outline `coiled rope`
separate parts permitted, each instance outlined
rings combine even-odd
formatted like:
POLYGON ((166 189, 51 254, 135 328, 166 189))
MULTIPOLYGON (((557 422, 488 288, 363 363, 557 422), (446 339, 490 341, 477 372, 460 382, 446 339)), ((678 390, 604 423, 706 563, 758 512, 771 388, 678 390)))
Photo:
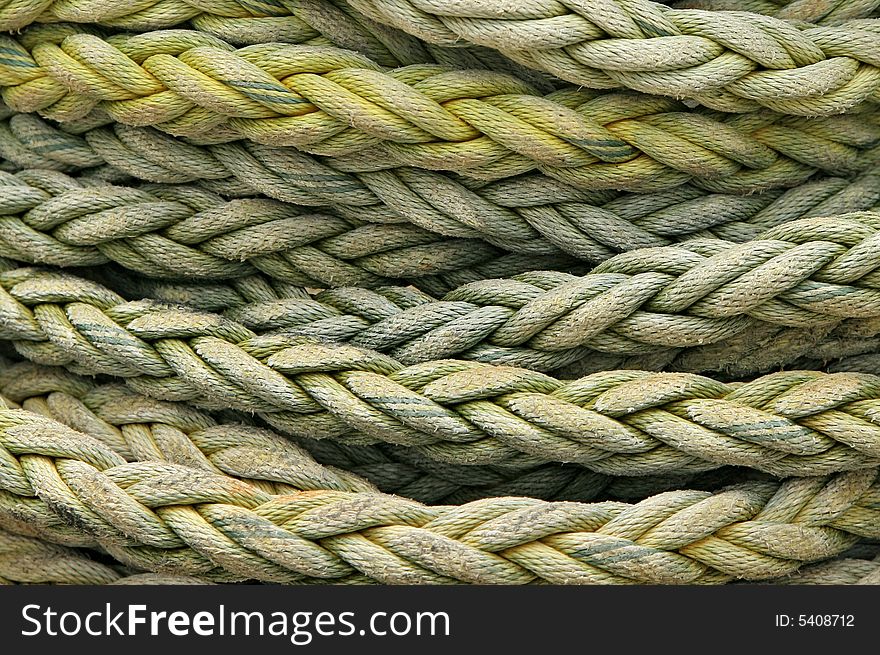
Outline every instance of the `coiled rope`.
POLYGON ((413 34, 426 41, 451 46, 464 42, 494 48, 519 62, 588 88, 626 87, 652 94, 692 99, 721 111, 749 111, 761 106, 785 113, 812 115, 843 112, 866 100, 877 101, 880 84, 878 49, 880 30, 876 20, 853 21, 832 26, 799 25, 750 13, 675 9, 647 0, 560 3, 549 0, 523 0, 502 7, 488 0, 464 0, 452 4, 439 0, 348 0, 352 7, 374 19, 413 34))
POLYGON ((414 170, 401 170, 399 179, 409 179, 415 186, 372 206, 343 205, 339 211, 305 209, 260 198, 227 201, 207 191, 189 187, 150 186, 139 190, 105 186, 34 169, 0 177, 5 196, 0 202, 2 255, 20 260, 62 266, 90 266, 112 260, 151 277, 231 278, 253 273, 254 266, 283 281, 310 287, 347 286, 376 287, 394 279, 442 275, 502 258, 500 250, 544 258, 524 258, 516 267, 508 256, 507 276, 539 268, 542 261, 559 269, 567 263, 562 251, 590 262, 602 261, 616 252, 663 245, 695 236, 730 236, 734 242, 757 238, 767 226, 807 216, 819 216, 880 207, 880 174, 868 173, 852 181, 833 177, 800 186, 789 192, 744 196, 705 194, 694 188, 680 187, 646 201, 643 196, 628 194, 600 206, 586 202, 564 201, 526 207, 500 207, 446 179, 445 191, 414 170), (462 202, 439 209, 454 198, 462 202))
POLYGON ((611 502, 598 504, 556 503, 519 498, 489 499, 460 506, 426 506, 400 498, 378 494, 316 491, 273 497, 233 478, 159 462, 130 463, 98 441, 25 411, 3 410, 0 443, 16 466, 3 479, 2 503, 14 502, 19 511, 52 517, 57 510, 77 519, 68 527, 96 543, 122 563, 141 569, 195 575, 212 572, 217 564, 230 577, 285 582, 333 581, 400 583, 475 583, 518 584, 540 581, 559 583, 720 583, 735 577, 756 580, 782 576, 795 570, 804 562, 834 557, 862 538, 877 538, 876 496, 879 492, 876 469, 819 478, 796 478, 783 483, 748 483, 718 493, 675 491, 632 505, 611 502))
POLYGON ((0 205, 0 583, 146 584, 258 582, 300 584, 792 583, 872 584, 880 535, 880 276, 880 33, 876 0, 698 0, 657 4, 648 0, 405 0, 133 0, 0 0, 0 205))
POLYGON ((741 386, 730 386, 701 376, 623 371, 599 373, 569 383, 523 369, 452 360, 433 360, 408 367, 374 351, 283 335, 258 337, 241 325, 184 309, 152 309, 143 303, 122 304, 114 294, 72 279, 59 279, 55 292, 44 284, 53 277, 24 270, 6 275, 22 278, 7 297, 14 308, 29 290, 34 312, 4 319, 4 338, 12 339, 22 355, 44 363, 61 363, 88 373, 110 373, 125 377, 134 389, 158 398, 195 401, 210 406, 255 411, 276 428, 295 436, 365 443, 381 441, 414 447, 432 459, 464 464, 507 464, 522 467, 557 461, 575 462, 603 474, 630 475, 699 471, 729 464, 743 465, 781 475, 807 475, 872 466, 879 453, 870 420, 856 401, 875 401, 877 383, 873 376, 800 372, 772 374, 741 386), (822 413, 849 401, 839 417, 829 418, 822 413), (827 407, 816 399, 828 396, 827 407), (57 304, 63 293, 69 302, 57 304))
POLYGON ((363 55, 331 48, 266 44, 237 50, 200 32, 167 31, 102 39, 94 35, 73 33, 54 45, 64 34, 34 28, 15 40, 4 36, 0 41, 8 55, 0 64, 0 84, 5 102, 16 111, 40 111, 64 121, 86 115, 98 102, 116 122, 137 126, 152 125, 170 133, 196 135, 222 126, 231 134, 258 142, 293 146, 319 155, 350 155, 381 144, 381 156, 399 165, 508 176, 538 168, 554 178, 588 188, 618 188, 635 177, 662 178, 680 183, 691 177, 714 179, 735 175, 742 168, 753 171, 785 165, 773 150, 774 143, 785 142, 785 126, 808 128, 808 124, 763 111, 722 121, 684 110, 683 105, 654 97, 624 94, 602 95, 572 88, 543 97, 519 78, 483 71, 459 71, 423 65, 386 72, 363 55), (782 134, 772 127, 782 121, 782 134))

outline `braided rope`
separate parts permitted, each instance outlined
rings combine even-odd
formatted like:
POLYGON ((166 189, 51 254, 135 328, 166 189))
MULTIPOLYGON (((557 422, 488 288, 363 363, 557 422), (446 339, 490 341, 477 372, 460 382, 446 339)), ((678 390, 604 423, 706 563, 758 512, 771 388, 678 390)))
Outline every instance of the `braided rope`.
POLYGON ((830 25, 861 18, 867 18, 880 8, 880 0, 794 0, 778 2, 774 0, 682 0, 674 3, 675 8, 686 9, 699 9, 713 11, 734 11, 758 13, 786 20, 811 22, 822 25, 830 25))
POLYGON ((646 0, 631 0, 596 3, 578 1, 524 0, 502 9, 489 0, 462 0, 451 4, 442 0, 348 0, 355 9, 376 20, 401 29, 429 42, 452 46, 462 43, 474 43, 499 50, 514 60, 590 89, 626 87, 653 94, 689 98, 722 111, 749 111, 761 106, 785 113, 812 115, 843 112, 864 101, 880 99, 880 28, 875 20, 867 19, 833 26, 795 25, 776 19, 743 12, 717 12, 671 8, 646 0))
MULTIPOLYGON (((525 367, 553 374, 561 379, 575 379, 596 372, 617 369, 703 373, 718 372, 728 379, 737 379, 777 370, 781 367, 822 370, 829 362, 880 350, 880 322, 876 319, 848 319, 839 323, 807 328, 792 328, 759 322, 740 334, 711 344, 686 348, 668 348, 635 355, 604 353, 584 348, 580 359, 555 369, 554 357, 539 356, 522 349, 507 352, 505 359, 497 361, 497 351, 462 352, 460 356, 490 363, 514 363, 519 357, 525 367)), ((89 278, 131 300, 149 298, 176 305, 184 304, 194 309, 229 315, 232 308, 240 320, 247 321, 252 312, 265 317, 268 308, 277 320, 285 299, 317 300, 317 296, 309 296, 299 287, 287 287, 256 276, 233 281, 229 284, 172 282, 158 281, 140 277, 118 268, 107 270, 87 270, 89 278)), ((278 327, 265 332, 301 333, 335 341, 344 341, 352 335, 344 329, 345 320, 337 318, 332 297, 324 320, 313 321, 311 316, 298 326, 278 327), (343 329, 331 330, 324 327, 338 322, 343 329)), ((363 291, 357 302, 379 303, 379 313, 397 308, 403 311, 429 300, 407 290, 386 288, 377 290, 378 296, 363 291)), ((449 289, 427 289, 422 278, 418 286, 436 297, 449 293, 449 289)), ((351 291, 340 289, 338 293, 346 295, 351 291)), ((475 281, 463 279, 461 285, 475 281)), ((10 262, 7 269, 16 267, 10 262)))
MULTIPOLYGON (((787 340, 813 346, 846 318, 862 326, 864 337, 874 337, 880 316, 875 281, 880 214, 857 214, 823 219, 806 219, 785 224, 764 234, 762 239, 738 245, 718 240, 691 241, 680 246, 635 251, 614 257, 582 277, 552 272, 532 272, 509 279, 483 280, 456 289, 439 301, 412 290, 392 286, 372 291, 357 288, 329 289, 312 299, 296 297, 247 304, 224 312, 240 335, 280 333, 280 339, 302 335, 352 344, 387 353, 405 365, 451 357, 553 370, 586 358, 596 351, 618 355, 643 355, 690 347, 705 348, 722 341, 727 349, 738 336, 752 341, 759 326, 794 328, 787 340)), ((16 330, 15 325, 40 325, 36 315, 25 307, 45 303, 45 296, 30 289, 43 284, 63 288, 64 302, 92 302, 93 288, 87 285, 74 292, 78 281, 27 270, 5 274, 0 283, 10 291, 7 338, 52 340, 51 331, 16 330), (34 278, 32 285, 23 285, 24 276, 34 278)), ((8 246, 17 240, 0 232, 8 246)))
POLYGON ((185 576, 149 573, 130 573, 120 566, 108 566, 97 561, 89 551, 56 545, 36 538, 17 535, 0 529, 0 585, 15 584, 138 585, 175 585, 212 584, 208 581, 185 576))
POLYGON ((798 372, 769 375, 743 385, 729 385, 696 375, 616 371, 565 382, 528 370, 463 361, 434 360, 408 367, 385 355, 347 345, 325 344, 303 337, 279 334, 259 337, 238 322, 181 308, 156 307, 144 302, 127 303, 108 290, 75 278, 22 269, 2 275, 10 290, 2 296, 3 333, 25 357, 44 364, 65 364, 73 370, 122 376, 136 390, 158 398, 195 401, 210 406, 257 412, 272 426, 294 436, 332 439, 354 443, 388 442, 412 447, 434 460, 465 464, 501 464, 524 468, 548 462, 573 462, 607 475, 635 475, 695 472, 733 463, 779 475, 805 475, 873 466, 880 454, 867 405, 876 400, 877 381, 873 376, 798 372))
POLYGON ((2 481, 2 501, 13 502, 30 520, 47 513, 64 519, 69 529, 92 538, 120 562, 144 570, 199 576, 218 567, 233 578, 280 582, 343 581, 347 582, 520 584, 539 581, 558 583, 722 583, 734 577, 757 580, 790 574, 803 563, 833 557, 863 538, 877 538, 876 496, 879 492, 876 469, 824 478, 799 478, 780 483, 749 483, 717 493, 675 491, 631 505, 611 502, 598 504, 556 503, 520 498, 489 499, 460 506, 429 506, 382 494, 315 491, 274 497, 231 478, 171 464, 147 462, 129 463, 97 441, 30 413, 4 410, 0 440, 15 466, 2 481))
MULTIPOLYGON (((348 155, 380 146, 379 160, 425 168, 510 176, 536 169, 562 181, 594 188, 621 187, 637 177, 679 184, 691 177, 718 179, 744 172, 754 177, 773 176, 791 160, 782 155, 791 141, 789 130, 810 131, 809 119, 788 118, 762 111, 718 121, 708 114, 687 113, 679 103, 646 96, 619 94, 604 96, 574 88, 542 97, 528 85, 512 76, 476 71, 459 71, 424 65, 385 72, 364 56, 331 48, 266 44, 232 51, 230 46, 198 32, 170 31, 105 39, 64 29, 57 34, 34 28, 17 39, 0 38, 8 56, 0 62, 0 84, 5 102, 18 111, 38 111, 66 121, 86 114, 98 101, 114 120, 129 125, 154 125, 170 133, 195 135, 223 127, 232 135, 274 145, 292 145, 312 153, 335 156, 348 155)), ((863 153, 862 168, 877 162, 876 148, 863 153)), ((876 123, 875 110, 865 120, 876 123)))
MULTIPOLYGON (((141 190, 123 187, 85 185, 65 175, 31 169, 14 176, 0 173, 0 254, 17 260, 61 266, 95 266, 112 260, 150 277, 219 280, 248 276, 260 270, 280 282, 309 287, 347 286, 376 287, 402 279, 439 276, 476 267, 526 271, 536 262, 525 257, 507 257, 480 240, 444 238, 408 224, 363 224, 341 218, 326 210, 318 213, 264 198, 241 199, 226 202, 214 194, 190 187, 154 187, 141 190)), ((538 254, 562 267, 571 261, 549 243, 535 249, 526 248, 524 254, 538 254)))
POLYGON ((228 187, 228 174, 249 189, 292 204, 328 206, 349 222, 367 221, 388 224, 408 222, 432 232, 459 239, 477 237, 519 253, 558 255, 558 248, 587 261, 605 260, 616 252, 663 244, 695 234, 706 234, 741 242, 755 237, 765 228, 797 218, 869 209, 880 201, 880 176, 875 168, 854 181, 830 178, 805 183, 789 191, 737 196, 682 186, 650 195, 584 193, 536 174, 471 189, 445 174, 408 168, 351 174, 334 169, 317 160, 284 148, 269 148, 243 143, 197 149, 154 132, 133 128, 99 129, 88 132, 85 140, 58 131, 36 118, 19 114, 0 127, 0 154, 22 168, 63 169, 93 167, 105 160, 136 177, 162 183, 184 183, 199 179, 219 180, 228 187), (195 166, 189 155, 197 154, 195 166))
POLYGON ((319 467, 302 449, 266 430, 245 426, 246 416, 234 416, 242 423, 218 422, 205 413, 182 404, 157 401, 115 384, 97 386, 88 379, 61 369, 19 363, 0 371, 0 396, 11 407, 19 406, 95 437, 131 461, 164 461, 222 473, 248 482, 270 493, 288 493, 295 490, 317 489, 363 491, 371 488, 348 473, 362 476, 383 491, 430 503, 459 504, 482 498, 517 495, 552 500, 637 499, 678 488, 714 490, 735 482, 760 479, 752 473, 727 468, 699 476, 687 475, 644 476, 639 478, 615 478, 575 466, 549 464, 524 470, 512 470, 501 467, 459 466, 435 463, 403 447, 351 446, 325 441, 301 440, 302 445, 330 468, 319 467))

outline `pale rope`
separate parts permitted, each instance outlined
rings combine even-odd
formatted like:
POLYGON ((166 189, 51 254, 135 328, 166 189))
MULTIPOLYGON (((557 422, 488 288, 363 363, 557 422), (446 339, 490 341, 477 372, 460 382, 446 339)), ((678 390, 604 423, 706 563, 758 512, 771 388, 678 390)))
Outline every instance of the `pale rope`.
POLYGON ((409 446, 438 461, 475 465, 497 463, 523 467, 558 461, 574 462, 608 475, 638 475, 705 470, 731 464, 748 466, 778 475, 802 475, 872 466, 880 455, 880 435, 860 402, 875 403, 878 383, 873 376, 797 372, 768 375, 744 385, 729 385, 696 375, 614 371, 565 382, 524 369, 452 360, 434 360, 408 367, 375 351, 280 334, 259 337, 238 322, 184 308, 162 308, 145 302, 125 303, 116 295, 92 283, 28 268, 4 273, 4 334, 25 357, 90 373, 108 373, 124 377, 133 388, 158 398, 195 401, 210 406, 256 412, 281 431, 300 437, 329 438, 352 443, 386 442, 409 446))
POLYGON ((674 8, 689 9, 701 9, 715 11, 735 11, 759 13, 790 21, 803 21, 823 25, 831 25, 851 20, 870 17, 880 6, 880 0, 794 0, 782 2, 771 0, 681 0, 673 3, 674 8))
MULTIPOLYGON (((133 36, 101 37, 54 28, 31 28, 19 37, 0 39, 7 54, 0 64, 0 84, 6 104, 21 112, 41 111, 64 122, 85 116, 98 102, 117 123, 154 126, 178 135, 223 134, 269 144, 294 146, 315 154, 334 156, 358 154, 362 164, 377 158, 397 164, 499 177, 519 174, 536 168, 559 180, 588 188, 619 188, 639 179, 681 184, 690 177, 713 180, 743 173, 772 178, 787 161, 779 155, 791 146, 785 128, 809 130, 810 122, 763 111, 717 120, 709 113, 687 112, 678 102, 634 94, 605 94, 569 88, 543 97, 517 77, 483 71, 460 71, 425 65, 385 71, 362 55, 332 48, 268 44, 236 50, 202 33, 172 30, 133 36)), ((877 153, 869 150, 862 159, 865 167, 877 162, 877 153)), ((863 120, 876 122, 876 110, 870 110, 863 120)))
MULTIPOLYGON (((312 300, 296 297, 238 307, 225 313, 235 327, 228 330, 246 340, 259 333, 278 332, 279 343, 299 335, 349 341, 358 346, 384 351, 406 364, 457 356, 484 361, 555 369, 588 356, 593 352, 640 355, 730 341, 763 324, 785 327, 829 332, 846 318, 863 325, 865 338, 875 336, 880 310, 874 283, 880 224, 879 214, 853 214, 830 218, 803 219, 774 228, 755 241, 739 245, 717 240, 694 240, 676 247, 639 250, 619 255, 581 277, 555 272, 534 272, 508 279, 484 280, 457 288, 439 302, 410 289, 390 288, 373 292, 357 288, 327 290, 312 300)), ((0 333, 29 348, 23 341, 52 339, 52 328, 39 330, 38 305, 47 300, 43 286, 65 289, 56 296, 65 303, 86 301, 108 310, 124 299, 77 279, 29 269, 2 274, 0 283, 8 291, 5 312, 8 327, 0 333)), ((45 363, 69 363, 76 355, 45 342, 43 357, 53 357, 45 363)), ((123 330, 129 311, 110 311, 123 330)), ((144 304, 139 312, 161 313, 162 309, 144 304)), ((198 318, 210 326, 219 318, 198 318)), ((122 374, 112 365, 106 372, 122 374)))
POLYGON ((451 46, 472 43, 495 48, 518 62, 590 89, 627 87, 648 93, 692 99, 722 111, 748 111, 760 106, 801 116, 844 112, 866 100, 880 99, 880 26, 875 19, 858 20, 832 26, 797 24, 746 12, 719 12, 672 8, 645 0, 610 0, 599 2, 579 0, 520 0, 502 5, 490 0, 348 0, 354 8, 376 20, 401 29, 429 42, 451 46))
MULTIPOLYGON (((19 114, 0 126, 0 154, 21 168, 90 169, 106 161, 136 177, 166 184, 210 180, 212 188, 223 193, 238 193, 241 186, 282 201, 309 206, 330 206, 347 221, 386 223, 409 222, 435 233, 457 238, 481 238, 521 253, 556 255, 559 248, 586 261, 601 261, 618 251, 665 244, 700 232, 739 242, 756 237, 763 229, 796 218, 868 209, 880 200, 880 169, 875 166, 855 180, 819 179, 801 184, 788 191, 739 196, 728 193, 744 191, 734 183, 723 186, 721 194, 687 185, 648 195, 580 191, 537 174, 470 188, 451 175, 409 168, 357 173, 336 170, 322 161, 288 149, 242 143, 196 148, 153 131, 122 127, 88 130, 84 139, 57 131, 35 117, 19 114), (230 173, 238 184, 229 185, 230 173)), ((790 183, 803 182, 816 167, 804 167, 790 183)), ((857 136, 844 130, 838 128, 838 139, 851 140, 857 136)), ((865 145, 878 135, 865 134, 865 145)), ((830 123, 824 127, 829 134, 836 128, 830 123)), ((822 143, 816 142, 815 152, 823 151, 822 143)), ((835 158, 839 168, 848 168, 835 158)))
POLYGON ((123 566, 108 566, 97 561, 89 551, 56 545, 36 538, 17 535, 0 529, 0 585, 12 584, 117 585, 177 585, 212 584, 208 581, 191 577, 162 574, 127 572, 123 566))
POLYGON ((140 395, 118 384, 96 385, 89 379, 57 367, 41 367, 22 362, 0 369, 0 397, 10 407, 20 406, 97 438, 130 461, 165 461, 241 478, 271 494, 310 489, 361 491, 372 488, 354 477, 359 474, 373 483, 382 491, 430 503, 457 504, 482 498, 517 495, 550 500, 640 500, 648 496, 678 488, 714 490, 736 482, 763 479, 757 473, 729 468, 695 476, 688 474, 615 478, 575 466, 547 465, 521 470, 500 467, 460 466, 433 462, 404 447, 350 446, 323 441, 301 440, 301 445, 316 454, 326 466, 319 466, 299 447, 265 429, 249 425, 248 416, 225 411, 220 423, 208 414, 184 404, 159 401, 140 395))
MULTIPOLYGON (((400 279, 445 275, 473 267, 489 268, 503 254, 475 238, 446 238, 407 223, 371 223, 370 208, 360 208, 362 220, 340 216, 358 214, 351 206, 340 212, 326 208, 314 210, 262 198, 245 198, 228 201, 206 190, 176 186, 146 186, 139 190, 72 178, 39 169, 28 169, 13 176, 0 172, 0 217, 0 255, 28 262, 64 266, 94 266, 111 260, 153 278, 226 279, 247 276, 259 270, 282 282, 311 287, 344 286, 376 287, 400 279)), ((767 217, 782 223, 806 215, 820 215, 838 207, 868 209, 880 201, 880 169, 851 182, 838 179, 818 181, 786 193, 754 196, 694 195, 684 187, 668 193, 667 198, 621 197, 607 204, 610 209, 578 203, 500 211, 482 232, 458 222, 459 230, 433 224, 431 212, 421 212, 415 222, 440 231, 476 234, 496 248, 525 255, 539 255, 559 269, 572 265, 556 244, 590 261, 606 259, 615 252, 604 244, 614 244, 620 250, 663 245, 697 235, 733 233, 735 242, 758 236, 767 217), (626 218, 626 203, 651 209, 668 201, 673 203, 636 220, 626 218), (579 221, 583 240, 570 239, 567 226, 579 221), (692 216, 691 224, 669 224, 680 214, 692 216)), ((541 267, 541 260, 523 259, 518 271, 508 266, 509 275, 541 267)))
POLYGON ((0 438, 9 474, 2 479, 1 505, 16 507, 21 524, 35 527, 66 517, 69 533, 97 543, 123 564, 144 570, 199 576, 219 568, 231 578, 293 583, 325 581, 349 582, 522 584, 527 583, 722 583, 734 578, 761 580, 789 574, 805 563, 835 557, 861 539, 879 537, 877 468, 825 478, 798 478, 779 483, 750 483, 717 493, 674 491, 631 505, 611 502, 595 504, 555 503, 523 498, 488 499, 460 506, 427 506, 383 494, 316 491, 274 497, 242 482, 216 474, 159 462, 129 463, 100 442, 57 423, 20 410, 0 411, 0 438))
MULTIPOLYGON (((508 270, 510 274, 525 272, 544 261, 565 267, 573 261, 549 243, 520 249, 520 257, 510 257, 480 240, 445 238, 409 224, 371 224, 343 218, 326 209, 317 211, 259 197, 226 201, 211 192, 191 187, 166 186, 138 189, 81 182, 58 173, 30 169, 14 176, 0 172, 0 255, 23 261, 66 267, 99 265, 112 260, 149 277, 218 280, 245 277, 260 271, 283 283, 312 287, 347 286, 376 287, 415 278, 450 274, 459 279, 469 269, 508 270), (85 229, 80 236, 73 235, 78 224, 85 229), (522 256, 531 254, 544 256, 537 259, 522 256)), ((522 244, 495 241, 511 250, 522 244)))

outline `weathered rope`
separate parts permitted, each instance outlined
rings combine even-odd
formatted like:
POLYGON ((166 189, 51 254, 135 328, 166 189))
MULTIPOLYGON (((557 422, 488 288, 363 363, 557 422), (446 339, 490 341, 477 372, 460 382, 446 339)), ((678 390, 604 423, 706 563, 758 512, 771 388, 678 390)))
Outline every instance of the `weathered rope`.
POLYGON ((880 0, 795 0, 778 2, 774 0, 681 0, 673 3, 674 7, 684 9, 699 9, 715 11, 734 11, 758 13, 786 20, 803 21, 824 25, 831 25, 855 19, 870 17, 880 6, 880 0))
MULTIPOLYGON (((40 111, 64 121, 83 116, 98 102, 118 123, 155 126, 170 133, 196 135, 225 127, 232 137, 279 145, 290 145, 317 154, 336 156, 358 153, 361 160, 377 157, 399 165, 510 177, 537 168, 556 179, 590 188, 621 188, 636 177, 682 183, 690 177, 720 179, 742 172, 753 177, 771 176, 786 162, 774 145, 785 151, 792 142, 787 128, 810 131, 810 120, 784 117, 765 111, 719 120, 707 113, 686 112, 681 104, 654 97, 626 94, 601 95, 571 88, 544 97, 518 78, 484 71, 460 71, 425 65, 386 71, 359 54, 331 48, 266 44, 237 50, 200 32, 170 31, 103 39, 87 34, 34 28, 16 39, 0 39, 8 54, 0 64, 0 84, 6 104, 20 112, 40 111), (380 153, 363 152, 381 145, 380 153)), ((877 152, 866 152, 866 166, 877 161, 877 152)), ((877 121, 875 110, 865 120, 877 121)))
MULTIPOLYGON (((327 210, 315 211, 259 197, 227 201, 212 193, 192 187, 151 187, 143 189, 86 184, 57 173, 31 169, 14 176, 0 172, 0 255, 18 260, 60 266, 96 266, 112 260, 150 277, 219 280, 249 276, 259 270, 284 283, 314 287, 345 286, 377 287, 402 280, 453 273, 459 279, 468 268, 521 272, 532 269, 536 260, 521 255, 536 254, 544 256, 537 261, 564 267, 573 261, 549 243, 530 248, 526 246, 519 257, 510 257, 480 240, 445 238, 408 224, 367 224, 344 219, 327 210)), ((512 249, 522 243, 498 243, 512 249)))
POLYGON ((524 0, 502 7, 489 0, 464 0, 453 3, 442 0, 348 0, 354 8, 372 18, 408 32, 428 42, 452 46, 463 43, 474 43, 496 49, 519 62, 588 88, 626 87, 653 94, 689 98, 723 111, 748 111, 760 106, 787 113, 813 115, 844 112, 867 99, 880 99, 880 24, 870 19, 831 26, 796 24, 745 12, 716 12, 671 8, 646 0, 559 3, 551 0, 524 0))
MULTIPOLYGON (((343 211, 306 209, 263 198, 226 200, 210 192, 192 187, 148 186, 139 190, 109 186, 30 168, 14 175, 0 173, 0 255, 28 262, 66 266, 93 266, 111 260, 150 277, 224 279, 247 276, 257 269, 283 282, 312 287, 343 286, 376 287, 400 279, 450 275, 461 280, 461 269, 478 268, 495 276, 512 275, 542 267, 569 268, 572 262, 556 247, 589 261, 608 259, 615 251, 663 245, 696 235, 730 234, 735 242, 758 236, 766 223, 880 206, 880 169, 851 182, 835 178, 804 185, 788 192, 747 196, 708 195, 683 187, 652 198, 625 195, 600 207, 581 202, 506 209, 496 206, 478 222, 436 221, 437 211, 422 211, 418 203, 402 214, 432 231, 408 224, 384 223, 389 207, 343 207, 343 211), (378 210, 377 223, 370 222, 372 209, 378 210), (519 253, 520 257, 503 257, 503 251, 519 253), (445 239, 434 233, 453 234, 445 239)), ((447 206, 448 212, 466 219, 484 203, 476 193, 468 193, 474 208, 447 206)), ((400 172, 412 178, 415 171, 400 172)))
POLYGON ((208 581, 185 576, 148 573, 130 573, 120 565, 109 566, 96 560, 89 551, 56 545, 36 538, 17 535, 0 529, 0 585, 11 584, 29 584, 122 585, 135 584, 163 585, 212 584, 208 581))
MULTIPOLYGON (((688 347, 700 347, 744 336, 762 324, 807 330, 805 342, 809 344, 816 328, 830 331, 846 319, 864 323, 866 336, 873 336, 880 325, 875 275, 880 239, 880 214, 856 214, 830 218, 806 219, 785 224, 762 234, 762 239, 739 245, 717 240, 691 241, 676 247, 638 250, 612 258, 582 277, 555 272, 533 272, 509 279, 485 280, 460 287, 440 301, 410 289, 390 287, 372 292, 355 288, 327 290, 312 300, 296 297, 251 304, 226 311, 242 341, 277 331, 279 341, 301 334, 387 352, 405 365, 451 357, 553 370, 589 356, 595 351, 620 355, 641 355, 688 347)), ((52 341, 51 329, 39 328, 38 306, 46 302, 46 291, 55 286, 63 303, 88 302, 107 310, 124 299, 84 281, 26 269, 0 274, 0 285, 8 290, 5 314, 8 325, 0 334, 16 340, 52 341)), ((60 364, 77 357, 64 354, 59 343, 54 356, 60 364)), ((201 319, 214 330, 215 317, 199 318, 193 313, 192 324, 201 319)), ((129 316, 128 310, 113 310, 108 316, 129 316)), ((162 309, 145 306, 138 311, 162 313, 162 309)), ((116 320, 120 328, 126 329, 126 320, 116 320)), ((187 334, 195 334, 199 328, 187 327, 187 334)), ((95 340, 87 334, 77 339, 95 340)))
POLYGON ((57 367, 40 367, 22 362, 0 370, 0 400, 57 421, 102 441, 130 461, 164 461, 224 474, 247 481, 269 493, 324 489, 354 491, 372 490, 357 474, 375 484, 382 491, 430 503, 457 504, 482 498, 517 495, 549 500, 590 501, 598 499, 635 500, 678 488, 714 490, 738 481, 760 479, 751 472, 728 468, 697 476, 689 474, 616 478, 578 467, 550 464, 522 470, 488 467, 439 464, 402 447, 350 446, 324 441, 301 440, 301 445, 319 457, 325 466, 318 466, 303 449, 265 429, 247 425, 247 416, 225 412, 222 422, 188 405, 158 401, 136 393, 118 384, 96 385, 88 379, 57 367))
POLYGON ((96 440, 24 411, 4 410, 0 441, 13 468, 2 480, 1 504, 13 503, 26 522, 63 515, 70 530, 96 542, 123 564, 144 570, 199 576, 219 566, 228 576, 276 582, 357 581, 399 584, 464 582, 488 584, 559 583, 722 583, 734 578, 757 580, 788 575, 804 563, 835 557, 860 539, 880 536, 876 505, 879 488, 876 469, 824 478, 799 478, 780 483, 751 483, 717 493, 674 491, 631 505, 611 502, 597 504, 555 503, 523 498, 490 499, 459 506, 428 506, 382 494, 315 491, 274 497, 231 478, 175 465, 150 462, 129 463, 96 440))
POLYGON ((3 295, 3 338, 13 339, 17 350, 28 359, 92 373, 108 373, 124 377, 134 389, 158 398, 195 401, 209 406, 259 412, 274 427, 298 437, 329 438, 355 443, 386 442, 413 447, 434 460, 466 464, 504 464, 523 467, 558 461, 574 462, 601 473, 620 475, 695 472, 733 463, 779 475, 803 475, 873 466, 880 455, 875 438, 880 436, 859 403, 876 401, 877 382, 873 376, 798 372, 769 375, 743 385, 729 385, 696 375, 614 371, 566 383, 529 370, 452 360, 434 360, 408 367, 374 351, 283 335, 258 336, 240 324, 217 316, 179 308, 152 307, 146 302, 124 303, 112 292, 81 280, 21 268, 2 275, 11 290, 3 295))

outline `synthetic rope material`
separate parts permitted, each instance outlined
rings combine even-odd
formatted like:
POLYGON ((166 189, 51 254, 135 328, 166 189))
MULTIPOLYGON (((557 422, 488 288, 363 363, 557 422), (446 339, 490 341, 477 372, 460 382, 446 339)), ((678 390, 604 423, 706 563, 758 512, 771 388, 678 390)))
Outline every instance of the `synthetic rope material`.
POLYGON ((0 441, 9 473, 1 479, 0 504, 14 503, 25 524, 64 518, 69 532, 93 541, 124 564, 143 570, 199 576, 216 570, 234 579, 286 582, 477 583, 481 584, 590 583, 718 584, 736 578, 761 581, 793 573, 804 563, 838 556, 861 538, 878 538, 877 496, 880 492, 876 469, 825 477, 739 485, 720 492, 671 491, 632 505, 610 502, 595 504, 555 503, 523 498, 486 499, 460 506, 429 506, 382 494, 315 491, 273 497, 241 481, 204 471, 159 462, 129 462, 96 440, 20 409, 0 411, 0 441))
POLYGON ((521 0, 503 5, 491 0, 347 0, 356 9, 374 19, 416 35, 424 41, 451 46, 468 42, 494 48, 523 64, 589 88, 629 88, 652 94, 692 99, 721 111, 750 111, 760 106, 787 113, 813 115, 844 112, 866 100, 880 100, 880 21, 869 19, 828 26, 795 23, 744 12, 719 12, 671 8, 646 0, 596 2, 543 0, 521 0))

